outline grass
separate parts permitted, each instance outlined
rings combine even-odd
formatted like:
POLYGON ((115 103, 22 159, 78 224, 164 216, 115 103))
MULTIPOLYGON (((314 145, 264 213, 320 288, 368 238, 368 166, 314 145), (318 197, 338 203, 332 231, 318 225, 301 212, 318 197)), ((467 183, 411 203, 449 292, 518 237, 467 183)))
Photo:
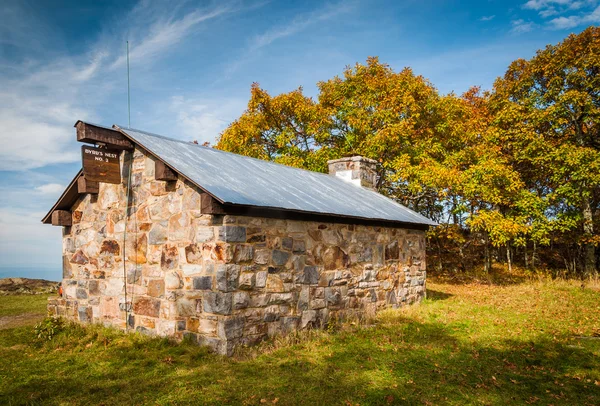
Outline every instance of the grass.
POLYGON ((415 404, 483 404, 600 405, 600 294, 600 290, 591 285, 584 289, 574 282, 529 282, 501 285, 429 283, 429 298, 421 305, 382 313, 369 325, 346 325, 336 331, 314 331, 278 339, 257 348, 243 350, 233 360, 219 357, 189 343, 174 344, 166 340, 134 335, 126 336, 116 331, 100 327, 69 327, 45 344, 34 340, 31 326, 0 330, 0 404, 239 404, 320 404, 324 405, 415 404))

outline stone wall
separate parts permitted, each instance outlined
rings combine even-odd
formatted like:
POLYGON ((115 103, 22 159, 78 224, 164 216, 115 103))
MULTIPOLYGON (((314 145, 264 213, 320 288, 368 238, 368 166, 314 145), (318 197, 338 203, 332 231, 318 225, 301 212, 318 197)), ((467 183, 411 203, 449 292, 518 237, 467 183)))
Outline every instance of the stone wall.
POLYGON ((137 149, 134 154, 132 177, 131 213, 125 222, 126 186, 101 183, 98 195, 83 195, 73 208, 73 227, 65 228, 63 240, 63 297, 49 300, 49 311, 82 322, 96 322, 158 335, 180 338, 186 335, 224 354, 231 354, 236 345, 250 345, 270 336, 300 328, 319 327, 330 318, 374 311, 387 306, 393 307, 419 301, 425 295, 425 239, 423 231, 357 225, 204 214, 200 211, 200 191, 182 179, 170 182, 154 181, 154 160, 137 149))

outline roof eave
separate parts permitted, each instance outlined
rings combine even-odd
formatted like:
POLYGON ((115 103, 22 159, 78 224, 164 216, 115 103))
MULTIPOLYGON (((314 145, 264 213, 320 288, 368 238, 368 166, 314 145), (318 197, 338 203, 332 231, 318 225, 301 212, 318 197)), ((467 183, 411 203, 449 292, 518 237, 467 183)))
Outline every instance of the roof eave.
POLYGON ((79 194, 77 188, 77 181, 79 177, 83 175, 83 170, 81 169, 69 184, 63 192, 57 201, 50 210, 44 217, 41 221, 44 224, 51 224, 51 220, 52 214, 55 210, 59 209, 63 209, 70 208, 78 200, 79 194))
POLYGON ((326 222, 326 219, 333 220, 337 222, 352 223, 352 220, 367 223, 399 228, 426 230, 439 224, 433 222, 429 223, 411 222, 407 222, 378 218, 343 215, 332 213, 326 213, 300 210, 284 209, 279 207, 261 206, 246 205, 230 203, 225 203, 224 206, 229 213, 238 215, 243 214, 250 215, 254 214, 260 217, 260 213, 264 216, 271 216, 278 217, 277 214, 292 214, 298 216, 303 220, 312 221, 321 221, 326 222))

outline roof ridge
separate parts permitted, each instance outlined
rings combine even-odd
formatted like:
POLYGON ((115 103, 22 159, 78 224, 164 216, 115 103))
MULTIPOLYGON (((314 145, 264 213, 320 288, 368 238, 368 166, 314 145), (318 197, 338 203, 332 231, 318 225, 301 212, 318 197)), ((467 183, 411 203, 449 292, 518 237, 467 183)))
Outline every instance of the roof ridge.
POLYGON ((260 161, 260 162, 296 170, 306 172, 313 174, 322 175, 334 178, 342 182, 345 182, 327 173, 310 170, 287 165, 254 157, 239 154, 211 147, 207 147, 199 144, 153 133, 143 130, 132 128, 125 128, 116 124, 112 126, 115 127, 121 131, 125 131, 129 130, 139 132, 151 136, 167 140, 185 144, 185 145, 199 147, 199 148, 240 157, 260 161))
POLYGON ((121 126, 117 124, 113 124, 113 129, 116 129, 120 131, 133 131, 143 133, 147 135, 159 138, 186 144, 197 146, 201 148, 212 149, 193 142, 183 140, 158 134, 135 128, 121 126))

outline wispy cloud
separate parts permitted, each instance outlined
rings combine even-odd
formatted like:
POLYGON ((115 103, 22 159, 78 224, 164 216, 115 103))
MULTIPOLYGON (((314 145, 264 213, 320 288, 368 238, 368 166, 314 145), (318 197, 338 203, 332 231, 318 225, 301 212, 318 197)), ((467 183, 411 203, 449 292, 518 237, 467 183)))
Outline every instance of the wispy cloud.
POLYGON ((529 0, 522 4, 522 9, 535 11, 543 20, 536 23, 528 19, 521 18, 511 21, 511 27, 510 32, 514 34, 521 34, 529 32, 537 28, 543 28, 555 30, 567 29, 586 24, 593 24, 600 21, 600 10, 596 6, 600 0, 529 0))
POLYGON ((9 44, 14 58, 1 58, 3 62, 0 68, 0 126, 3 128, 1 138, 3 146, 0 150, 0 170, 25 170, 55 163, 71 162, 77 159, 76 152, 65 147, 65 142, 72 134, 71 130, 75 117, 89 119, 92 115, 86 104, 78 101, 81 87, 97 69, 103 57, 101 54, 86 54, 73 57, 60 47, 60 35, 52 28, 46 25, 43 19, 36 15, 36 11, 27 7, 26 3, 14 3, 0 8, 0 20, 6 23, 0 31, 0 42, 9 44))
POLYGON ((249 47, 252 51, 265 47, 278 40, 298 33, 317 23, 329 20, 350 11, 355 7, 355 3, 351 2, 345 2, 341 3, 331 4, 325 6, 318 10, 300 15, 285 24, 275 27, 254 38, 251 42, 249 47))
POLYGON ((583 7, 587 4, 594 3, 594 0, 528 0, 522 7, 526 9, 530 9, 538 11, 553 8, 559 8, 565 10, 575 10, 579 9, 583 7))
POLYGON ((600 23, 600 5, 594 9, 594 10, 587 14, 574 15, 567 17, 563 16, 559 17, 553 19, 548 22, 549 28, 559 30, 564 29, 568 29, 583 25, 600 23))
POLYGON ((50 183, 42 185, 41 185, 35 188, 35 190, 41 194, 45 195, 56 196, 57 196, 64 191, 65 186, 57 183, 50 183))
POLYGON ((171 114, 177 116, 177 133, 189 140, 196 140, 200 143, 209 142, 214 142, 216 135, 221 133, 224 129, 242 113, 245 107, 245 100, 233 98, 205 99, 192 99, 181 96, 174 96, 171 100, 168 110, 171 114))
POLYGON ((49 164, 72 162, 78 159, 77 151, 65 147, 66 142, 73 138, 72 126, 75 118, 88 119, 94 115, 85 107, 85 103, 77 103, 80 90, 72 81, 86 68, 74 66, 65 59, 62 67, 50 67, 37 70, 15 80, 0 79, 0 105, 6 106, 0 110, 0 124, 3 128, 2 135, 3 147, 0 151, 0 170, 22 170, 39 167, 49 164), (64 84, 72 82, 71 87, 64 84))
POLYGON ((122 43, 123 38, 133 38, 130 57, 140 66, 149 66, 159 61, 164 50, 172 50, 187 37, 193 34, 205 22, 241 10, 240 3, 221 3, 211 8, 192 9, 186 12, 162 2, 159 8, 154 2, 143 0, 121 21, 116 21, 112 25, 120 28, 116 31, 105 32, 83 53, 74 55, 64 51, 50 55, 46 54, 44 44, 50 48, 60 36, 55 29, 45 26, 42 18, 36 18, 34 10, 19 8, 18 4, 0 9, 0 20, 9 22, 0 31, 0 43, 9 43, 28 58, 18 62, 4 62, 0 67, 0 123, 3 129, 2 134, 3 147, 0 151, 0 170, 23 170, 42 167, 50 164, 76 162, 80 157, 77 145, 72 142, 74 135, 72 126, 77 119, 88 120, 97 120, 97 106, 111 97, 120 78, 115 70, 123 65, 125 58, 121 52, 117 55, 113 50, 118 48, 115 44, 122 43), (26 36, 29 40, 20 46, 18 40, 26 36), (28 46, 35 43, 39 45, 31 50, 28 46))
POLYGON ((559 14, 559 11, 555 9, 557 8, 551 7, 549 7, 542 10, 540 10, 538 14, 543 18, 547 18, 551 16, 559 14))
POLYGON ((521 34, 526 33, 531 31, 535 28, 536 24, 530 21, 526 21, 523 19, 516 19, 518 20, 513 20, 511 23, 512 27, 510 31, 513 33, 517 34, 521 34))
MULTIPOLYGON (((143 38, 136 38, 136 33, 128 33, 136 40, 131 42, 130 54, 130 58, 136 60, 140 64, 155 58, 181 41, 193 32, 201 23, 239 10, 241 8, 228 4, 222 4, 216 8, 208 9, 196 10, 178 18, 172 15, 167 17, 159 16, 158 20, 152 23, 149 27, 147 31, 142 34, 143 38)), ((108 67, 112 70, 120 67, 124 65, 126 61, 126 56, 121 55, 108 67)))
POLYGON ((489 21, 490 21, 494 19, 495 17, 495 15, 491 15, 489 16, 483 16, 478 20, 480 21, 484 21, 482 22, 489 21))
POLYGON ((549 28, 556 30, 568 29, 587 24, 594 24, 600 22, 600 6, 597 6, 599 0, 530 0, 523 4, 523 8, 537 11, 540 17, 546 19, 553 17, 544 24, 549 28))
POLYGON ((330 20, 354 10, 357 4, 356 0, 347 2, 331 3, 316 10, 298 15, 289 21, 275 26, 261 34, 255 36, 250 40, 248 45, 244 51, 233 61, 227 66, 223 80, 224 80, 256 56, 256 52, 268 46, 277 41, 297 34, 321 22, 330 20))
MULTIPOLYGON (((530 58, 539 47, 539 43, 520 38, 516 41, 507 38, 502 41, 474 47, 466 47, 462 46, 458 49, 449 49, 437 54, 428 54, 422 58, 412 59, 410 65, 416 73, 424 76, 432 81, 442 93, 456 92, 461 93, 468 90, 472 86, 480 86, 485 90, 491 89, 494 79, 503 74, 509 64, 516 58, 530 58), (466 65, 464 61, 472 61, 466 65)), ((407 66, 405 60, 392 62, 392 66, 399 67, 407 66)))

